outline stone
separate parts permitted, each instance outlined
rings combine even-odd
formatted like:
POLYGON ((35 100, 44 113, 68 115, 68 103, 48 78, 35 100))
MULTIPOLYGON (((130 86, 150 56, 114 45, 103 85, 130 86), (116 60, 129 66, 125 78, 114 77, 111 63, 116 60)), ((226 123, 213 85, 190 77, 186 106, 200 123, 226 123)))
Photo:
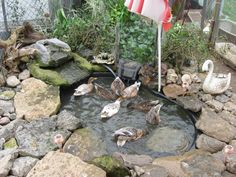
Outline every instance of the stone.
POLYGON ((219 151, 223 149, 226 144, 226 143, 220 141, 214 138, 208 136, 204 134, 201 134, 197 139, 196 144, 197 148, 198 148, 202 150, 207 151, 211 153, 214 153, 219 151))
POLYGON ((14 103, 16 111, 17 117, 24 117, 27 121, 31 121, 40 117, 44 117, 50 116, 57 113, 60 107, 60 97, 59 88, 54 86, 48 85, 42 81, 34 78, 30 78, 25 80, 22 82, 22 88, 21 92, 17 92, 17 93, 14 98, 14 103))
POLYGON ((224 104, 220 102, 213 99, 214 100, 207 101, 206 104, 211 108, 215 109, 216 112, 221 112, 224 106, 224 104))
POLYGON ((198 83, 195 83, 191 84, 191 85, 187 93, 187 94, 192 95, 199 93, 200 89, 201 91, 202 85, 198 83))
POLYGON ((222 177, 236 177, 236 175, 228 172, 229 171, 225 171, 222 173, 222 177))
POLYGON ((178 97, 176 96, 184 95, 186 93, 182 87, 176 84, 170 84, 168 85, 163 88, 164 95, 165 94, 167 97, 175 99, 178 97))
POLYGON ((5 86, 6 83, 5 74, 3 75, 2 71, 1 73, 0 71, 0 87, 5 86))
POLYGON ((3 100, 11 100, 15 95, 15 91, 11 90, 7 90, 0 93, 0 99, 3 100))
POLYGON ((56 144, 54 142, 54 136, 58 134, 62 134, 64 138, 64 139, 68 139, 71 133, 69 131, 65 130, 57 130, 56 127, 56 120, 55 120, 51 118, 41 118, 43 119, 34 120, 27 124, 22 126, 21 129, 16 130, 15 136, 19 146, 19 151, 20 155, 25 156, 29 156, 33 157, 40 158, 49 152, 58 148, 56 144))
POLYGON ((146 155, 129 154, 124 154, 117 152, 116 151, 113 155, 113 157, 120 161, 121 162, 127 167, 132 168, 135 166, 143 166, 152 164, 153 160, 150 156, 146 155))
POLYGON ((218 102, 225 103, 227 102, 231 99, 229 97, 224 94, 220 94, 222 95, 217 95, 215 98, 215 100, 220 101, 218 102))
POLYGON ((227 111, 223 110, 225 111, 220 112, 218 115, 223 119, 230 123, 232 125, 236 127, 236 116, 227 111))
POLYGON ((8 155, 2 158, 0 158, 1 163, 0 164, 0 176, 2 177, 6 177, 8 174, 13 164, 13 160, 11 155, 8 155))
POLYGON ((1 117, 0 120, 0 125, 5 125, 9 123, 10 123, 10 119, 7 117, 1 117))
POLYGON ((69 176, 74 177, 106 177, 106 172, 99 168, 94 165, 83 162, 80 158, 67 153, 53 152, 49 152, 42 160, 38 161, 36 165, 31 169, 27 176, 28 177, 65 177, 69 176))
POLYGON ((228 142, 235 138, 236 134, 236 128, 223 119, 218 115, 214 112, 208 109, 202 109, 202 112, 199 119, 196 124, 196 127, 204 133, 209 136, 217 139, 221 141, 228 142))
POLYGON ((199 150, 192 150, 190 151, 185 153, 184 155, 180 156, 175 156, 161 157, 154 160, 153 163, 155 165, 161 166, 165 168, 168 172, 169 176, 178 177, 197 177, 199 176, 204 177, 208 177, 212 176, 216 177, 220 174, 225 170, 225 167, 222 161, 219 160, 214 157, 209 153, 199 150))
POLYGON ((18 177, 22 177, 26 176, 29 172, 34 166, 38 161, 38 159, 30 157, 19 157, 21 158, 17 158, 13 163, 13 165, 11 169, 11 174, 12 174, 18 177))
POLYGON ((204 102, 211 101, 213 98, 211 94, 203 94, 201 98, 202 101, 204 102))
POLYGON ((11 139, 4 143, 4 149, 6 149, 17 148, 18 146, 15 138, 11 138, 11 139))
POLYGON ((13 101, 9 100, 8 101, 2 100, 0 100, 0 109, 4 110, 4 113, 13 113, 15 110, 14 106, 13 101))
POLYGON ((189 140, 188 137, 185 132, 181 130, 168 127, 161 127, 153 131, 146 143, 146 146, 150 149, 154 151, 162 153, 167 152, 176 154, 180 154, 184 152, 188 149, 189 144, 189 140))
POLYGON ((64 110, 60 112, 58 116, 57 122, 57 126, 64 129, 71 131, 73 131, 74 130, 82 127, 82 125, 79 119, 80 118, 75 117, 72 113, 66 110, 64 110))
POLYGON ((99 157, 103 155, 107 154, 105 147, 105 146, 102 142, 97 136, 96 138, 96 134, 92 132, 89 128, 82 128, 84 129, 79 129, 74 132, 70 137, 65 144, 63 148, 64 152, 72 154, 76 156, 79 156, 82 160, 86 161, 90 161, 96 157, 99 157))
POLYGON ((190 110, 194 112, 198 112, 201 111, 203 105, 201 101, 195 96, 187 96, 183 97, 177 97, 176 100, 180 105, 184 107, 184 109, 186 109, 190 110))
POLYGON ((121 162, 114 158, 110 156, 106 155, 104 156, 103 156, 96 158, 92 160, 92 163, 101 168, 106 172, 108 177, 123 177, 129 175, 129 171, 121 162))
POLYGON ((178 79, 178 75, 176 73, 174 69, 168 69, 167 72, 166 79, 166 83, 169 84, 176 84, 176 83, 178 79))
POLYGON ((4 149, 3 148, 4 143, 6 142, 4 138, 1 138, 0 141, 0 150, 4 149))
POLYGON ((11 76, 9 77, 8 77, 6 81, 8 86, 11 87, 15 87, 20 84, 20 80, 19 79, 18 80, 16 76, 11 76))
POLYGON ((5 139, 6 141, 13 137, 14 137, 15 133, 15 132, 18 128, 19 127, 26 123, 27 122, 21 119, 17 119, 13 121, 12 121, 8 124, 4 126, 1 128, 0 129, 0 137, 5 139))
POLYGON ((231 96, 232 98, 233 92, 230 90, 226 90, 224 93, 226 96, 230 98, 231 96))
POLYGON ((17 114, 13 113, 9 115, 10 120, 15 120, 16 119, 16 115, 17 114))
POLYGON ((4 111, 1 107, 0 109, 0 116, 3 116, 4 112, 4 111))
POLYGON ((6 156, 11 156, 11 159, 13 159, 17 158, 19 154, 18 149, 14 148, 10 148, 12 149, 7 149, 0 151, 0 159, 1 159, 6 156))
POLYGON ((236 110, 236 104, 235 104, 231 102, 227 102, 226 104, 225 102, 224 109, 225 110, 231 112, 235 112, 236 110))
POLYGON ((24 80, 29 78, 30 77, 30 73, 29 70, 26 69, 24 70, 20 73, 18 77, 20 81, 21 80, 24 80))
MULTIPOLYGON (((145 172, 139 176, 141 177, 169 177, 169 174, 167 170, 163 167, 155 165, 145 165, 147 166, 142 166, 141 169, 145 172)), ((135 170, 137 173, 137 168, 135 170)))
POLYGON ((231 157, 227 158, 226 167, 227 171, 232 172, 230 173, 236 174, 236 154, 230 154, 230 156, 231 157))

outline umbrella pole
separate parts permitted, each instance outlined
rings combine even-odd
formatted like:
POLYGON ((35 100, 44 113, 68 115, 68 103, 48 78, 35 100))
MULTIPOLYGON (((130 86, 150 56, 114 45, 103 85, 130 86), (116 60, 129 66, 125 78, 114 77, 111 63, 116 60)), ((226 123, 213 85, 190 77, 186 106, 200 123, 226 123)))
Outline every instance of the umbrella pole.
POLYGON ((162 91, 161 90, 161 35, 162 25, 160 22, 158 25, 158 92, 162 91))

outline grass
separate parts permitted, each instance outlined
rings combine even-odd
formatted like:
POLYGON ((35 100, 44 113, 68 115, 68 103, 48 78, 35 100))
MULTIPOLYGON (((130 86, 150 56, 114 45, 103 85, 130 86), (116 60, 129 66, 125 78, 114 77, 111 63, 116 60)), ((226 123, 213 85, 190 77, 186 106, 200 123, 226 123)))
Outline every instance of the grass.
POLYGON ((236 0, 224 0, 224 3, 223 14, 228 16, 232 21, 236 21, 236 11, 235 13, 236 9, 236 0))

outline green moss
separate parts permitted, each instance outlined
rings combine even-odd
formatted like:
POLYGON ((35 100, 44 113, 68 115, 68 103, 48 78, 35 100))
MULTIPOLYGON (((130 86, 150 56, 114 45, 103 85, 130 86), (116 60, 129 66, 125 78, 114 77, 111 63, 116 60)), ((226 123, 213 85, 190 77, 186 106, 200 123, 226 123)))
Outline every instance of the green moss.
POLYGON ((2 92, 0 94, 0 99, 8 100, 12 99, 15 95, 15 92, 13 91, 9 91, 11 90, 7 91, 9 90, 2 92))
POLYGON ((129 175, 129 173, 128 169, 123 166, 119 161, 110 156, 106 155, 105 156, 99 157, 94 159, 92 162, 93 163, 97 166, 101 168, 107 172, 107 177, 123 177, 129 175))
POLYGON ((5 143, 4 144, 4 149, 8 149, 18 147, 17 143, 15 138, 12 138, 5 143))
POLYGON ((30 72, 34 77, 42 80, 49 84, 57 86, 68 86, 69 84, 58 72, 46 69, 43 69, 38 66, 40 65, 35 62, 34 62, 30 64, 29 63, 29 68, 30 72))
POLYGON ((75 60, 78 64, 78 66, 80 66, 82 68, 92 72, 93 71, 102 72, 107 70, 103 67, 98 65, 92 64, 84 58, 75 53, 71 53, 71 54, 74 59, 74 62, 75 60))

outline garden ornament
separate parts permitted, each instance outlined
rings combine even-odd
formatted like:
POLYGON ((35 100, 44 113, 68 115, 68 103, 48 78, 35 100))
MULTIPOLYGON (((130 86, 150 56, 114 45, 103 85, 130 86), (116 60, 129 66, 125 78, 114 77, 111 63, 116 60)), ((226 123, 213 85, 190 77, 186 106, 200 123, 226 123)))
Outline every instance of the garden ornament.
POLYGON ((64 138, 62 134, 58 134, 54 136, 54 142, 58 147, 60 150, 61 153, 63 151, 62 148, 64 142, 64 138))
POLYGON ((204 81, 203 86, 203 90, 205 93, 214 94, 218 94, 222 93, 228 89, 230 85, 231 77, 231 73, 225 74, 219 74, 213 73, 214 68, 214 64, 213 64, 212 60, 206 60, 203 65, 202 67, 202 71, 208 71, 208 73, 204 81))
POLYGON ((153 20, 158 24, 158 91, 162 90, 161 89, 161 36, 162 26, 164 30, 164 31, 168 31, 171 27, 171 23, 170 23, 172 18, 171 11, 170 6, 169 8, 168 0, 145 0, 147 1, 141 0, 126 0, 125 2, 125 6, 127 6, 130 11, 135 13, 140 14, 153 20))
POLYGON ((192 82, 191 76, 188 74, 184 74, 181 78, 182 83, 182 87, 186 90, 189 90, 190 88, 190 86, 192 82))

